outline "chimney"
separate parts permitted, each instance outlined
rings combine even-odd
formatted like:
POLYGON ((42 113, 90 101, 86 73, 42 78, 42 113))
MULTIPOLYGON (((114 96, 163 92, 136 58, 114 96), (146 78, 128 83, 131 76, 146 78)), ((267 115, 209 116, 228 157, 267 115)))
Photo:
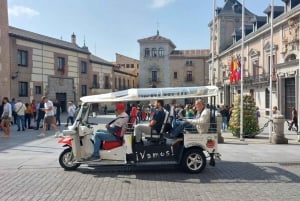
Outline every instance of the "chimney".
POLYGON ((72 44, 76 44, 76 36, 73 31, 73 34, 71 36, 71 40, 72 44))

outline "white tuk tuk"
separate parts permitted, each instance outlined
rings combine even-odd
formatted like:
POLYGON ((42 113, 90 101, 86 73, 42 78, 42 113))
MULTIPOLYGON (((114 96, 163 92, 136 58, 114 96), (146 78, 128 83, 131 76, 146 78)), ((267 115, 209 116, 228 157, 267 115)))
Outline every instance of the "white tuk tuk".
MULTIPOLYGON (((210 159, 209 165, 215 166, 215 158, 219 156, 218 149, 218 137, 216 127, 215 109, 210 106, 210 128, 208 133, 202 133, 185 131, 181 137, 176 139, 172 139, 165 137, 164 129, 159 133, 152 134, 142 138, 144 143, 140 144, 136 144, 134 138, 134 127, 135 121, 130 122, 121 142, 115 146, 106 147, 102 146, 100 153, 102 160, 97 162, 89 161, 84 161, 93 154, 93 136, 99 127, 108 122, 101 122, 96 120, 99 115, 92 115, 92 105, 98 103, 104 104, 122 102, 142 102, 162 99, 166 101, 185 99, 197 99, 199 98, 206 99, 211 106, 215 104, 216 97, 219 89, 215 86, 199 86, 195 87, 159 88, 147 88, 131 89, 104 94, 87 96, 80 98, 82 104, 74 123, 69 129, 63 131, 64 138, 59 139, 59 143, 63 143, 66 148, 59 156, 59 162, 62 168, 66 170, 74 170, 82 164, 87 164, 88 166, 115 165, 161 165, 174 164, 178 165, 187 172, 192 173, 199 173, 206 167, 206 158, 210 159)), ((168 123, 168 113, 165 109, 166 115, 163 123, 163 127, 168 123)))

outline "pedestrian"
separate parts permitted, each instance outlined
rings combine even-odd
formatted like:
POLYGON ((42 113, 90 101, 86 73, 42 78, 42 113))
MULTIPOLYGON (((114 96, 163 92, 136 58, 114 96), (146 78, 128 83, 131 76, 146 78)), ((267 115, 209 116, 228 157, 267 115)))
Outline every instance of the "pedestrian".
POLYGON ((274 115, 278 115, 282 113, 279 111, 277 106, 274 106, 272 109, 272 111, 274 115))
POLYGON ((35 121, 37 113, 36 108, 36 101, 33 99, 31 103, 31 108, 33 115, 32 119, 33 118, 35 121))
POLYGON ((36 127, 35 130, 39 130, 40 126, 41 119, 42 121, 44 118, 45 113, 42 108, 44 108, 44 103, 42 101, 38 103, 36 107, 37 115, 36 123, 36 127))
POLYGON ((67 127, 69 123, 70 121, 72 126, 74 122, 74 114, 75 116, 76 107, 71 100, 70 102, 69 100, 67 110, 68 113, 67 122, 65 126, 67 127))
POLYGON ((61 106, 60 102, 56 99, 53 104, 54 104, 54 105, 56 108, 56 114, 55 115, 56 119, 56 123, 59 127, 61 124, 60 116, 61 112, 61 106))
POLYGON ((289 130, 291 130, 293 126, 294 125, 295 125, 297 132, 298 130, 298 116, 297 118, 298 114, 297 116, 297 111, 294 106, 292 109, 291 116, 291 118, 292 120, 290 125, 288 129, 289 130))
POLYGON ((19 100, 15 103, 14 108, 15 113, 16 111, 16 123, 18 128, 17 131, 20 131, 22 128, 22 131, 25 131, 25 113, 26 107, 24 103, 20 100, 19 100))
POLYGON ((107 105, 105 105, 104 108, 104 113, 106 116, 107 112, 107 105))
POLYGON ((2 103, 3 101, 3 112, 1 116, 1 127, 4 133, 2 137, 5 138, 11 137, 10 136, 10 128, 12 116, 12 112, 11 103, 10 105, 8 97, 4 97, 2 103))
POLYGON ((259 122, 259 119, 261 115, 260 114, 259 107, 257 105, 256 110, 256 117, 259 122))
POLYGON ((221 111, 220 111, 222 118, 222 130, 225 131, 226 131, 226 130, 228 126, 228 122, 229 110, 223 105, 221 111))
POLYGON ((13 122, 12 120, 13 124, 16 124, 17 120, 17 115, 15 111, 14 112, 14 108, 16 101, 15 103, 15 98, 12 98, 11 103, 10 101, 12 111, 12 115, 13 119, 12 118, 13 122))
POLYGON ((33 116, 32 107, 31 109, 31 104, 25 103, 25 106, 26 108, 24 112, 25 114, 25 128, 27 124, 27 129, 31 129, 31 120, 33 116))
POLYGON ((45 113, 43 124, 42 133, 37 136, 40 137, 44 137, 45 135, 46 130, 46 126, 49 125, 55 130, 55 137, 59 137, 61 133, 56 125, 56 120, 54 114, 53 106, 53 102, 48 99, 48 97, 44 96, 42 98, 44 104, 44 108, 41 109, 46 112, 45 113))

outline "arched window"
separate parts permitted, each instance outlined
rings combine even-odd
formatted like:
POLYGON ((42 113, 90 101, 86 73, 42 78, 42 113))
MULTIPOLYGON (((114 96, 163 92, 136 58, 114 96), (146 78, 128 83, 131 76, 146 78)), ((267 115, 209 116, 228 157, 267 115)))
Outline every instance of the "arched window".
POLYGON ((158 51, 158 55, 159 57, 163 57, 164 55, 164 49, 163 48, 159 48, 158 51))
POLYGON ((145 55, 143 56, 148 57, 150 56, 150 49, 149 48, 145 48, 145 55))
POLYGON ((157 57, 157 52, 156 48, 152 48, 152 57, 157 57))

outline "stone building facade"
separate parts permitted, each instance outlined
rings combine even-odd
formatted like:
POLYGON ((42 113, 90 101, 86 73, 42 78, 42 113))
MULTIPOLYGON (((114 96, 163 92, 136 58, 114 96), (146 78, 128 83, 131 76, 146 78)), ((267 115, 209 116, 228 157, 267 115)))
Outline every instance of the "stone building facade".
MULTIPOLYGON (((299 34, 300 0, 283 0, 283 6, 274 6, 273 29, 273 48, 271 51, 271 7, 266 5, 265 16, 257 16, 246 10, 245 25, 244 52, 244 66, 242 66, 244 93, 250 93, 255 99, 257 106, 267 114, 270 106, 270 92, 272 95, 272 106, 277 105, 286 118, 290 118, 292 107, 300 108, 299 93, 299 34), (272 91, 270 91, 270 78, 272 85, 272 91), (271 62, 274 65, 270 68, 271 62)), ((230 66, 232 59, 237 59, 241 61, 241 35, 242 6, 238 0, 226 0, 223 7, 216 9, 215 26, 215 33, 212 32, 212 21, 209 25, 211 29, 211 49, 214 44, 215 55, 213 68, 215 69, 213 83, 220 87, 220 94, 218 102, 221 104, 229 105, 233 103, 233 95, 241 92, 241 83, 230 83, 229 77, 230 73, 230 66), (224 45, 224 41, 228 41, 231 36, 231 43, 224 45)))
POLYGON ((140 79, 139 83, 141 88, 158 87, 169 87, 192 86, 200 86, 207 85, 208 81, 208 65, 207 61, 209 58, 209 50, 175 50, 176 47, 172 41, 162 36, 157 31, 157 34, 153 36, 146 38, 138 40, 140 47, 140 79))

